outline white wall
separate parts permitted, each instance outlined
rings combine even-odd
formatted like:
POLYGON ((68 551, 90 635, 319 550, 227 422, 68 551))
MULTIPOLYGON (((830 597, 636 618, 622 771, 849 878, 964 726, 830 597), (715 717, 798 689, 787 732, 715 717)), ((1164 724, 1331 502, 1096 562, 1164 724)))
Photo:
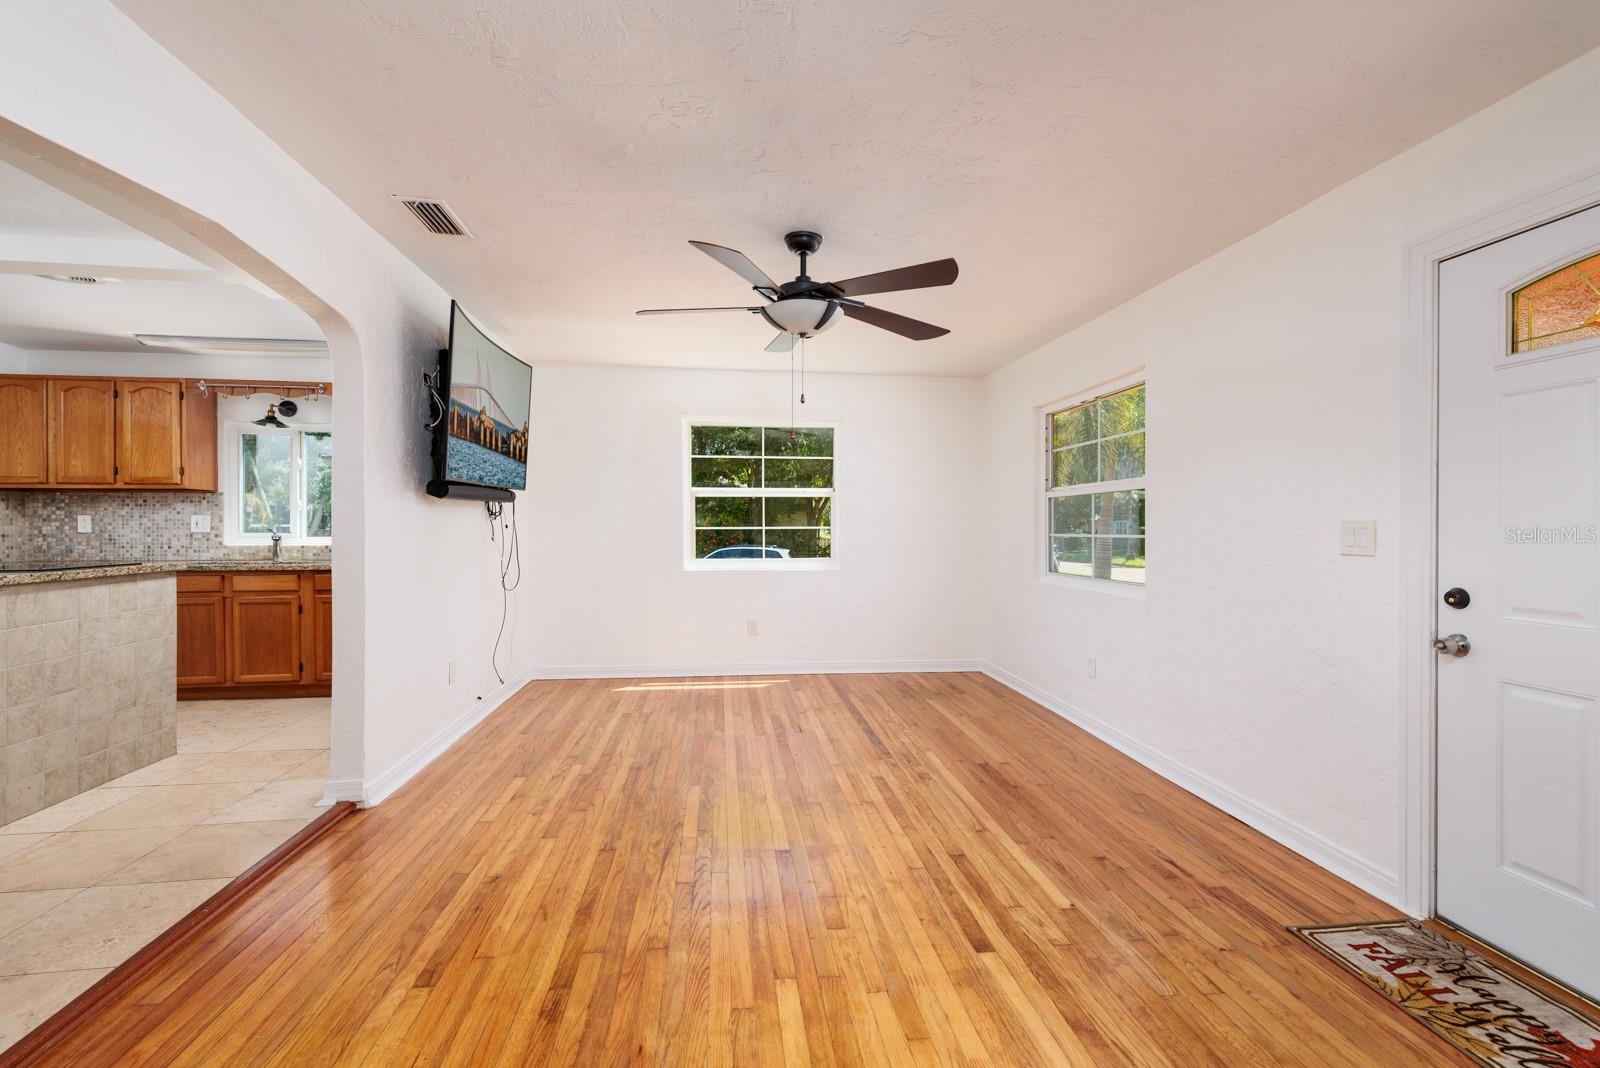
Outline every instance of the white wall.
POLYGON ((1398 410, 1405 336, 1403 249, 1427 233, 1600 162, 1600 52, 1595 52, 1346 185, 1185 273, 994 373, 986 382, 987 530, 981 541, 986 658, 1009 676, 1095 720, 1098 726, 1344 873, 1393 898, 1400 859, 1398 601, 1401 579, 1396 548, 1402 420, 1424 416, 1398 410), (1038 578, 1041 522, 1035 406, 1140 367, 1149 369, 1149 586, 1142 600, 1047 584, 1038 578), (1377 519, 1379 555, 1370 559, 1337 555, 1340 519, 1377 519), (1087 657, 1098 658, 1098 677, 1087 677, 1087 657))
POLYGON ((410 773, 460 724, 484 708, 495 686, 485 651, 499 619, 500 595, 480 508, 426 498, 421 489, 428 470, 425 399, 418 377, 443 341, 448 296, 256 128, 105 0, 25 0, 8 6, 0 53, 0 141, 19 163, 57 169, 59 181, 115 190, 148 215, 149 226, 125 217, 160 240, 167 225, 217 251, 306 310, 330 338, 341 440, 334 502, 340 531, 335 556, 334 778, 345 795, 380 795, 410 773), (448 685, 446 662, 457 660, 459 682, 448 685))
POLYGON ((525 645, 542 674, 801 668, 972 663, 978 646, 974 560, 977 526, 979 386, 972 379, 810 375, 796 421, 838 422, 835 516, 838 569, 782 573, 684 570, 683 418, 687 417, 789 424, 789 374, 542 365, 535 369, 529 490, 521 499, 523 555, 538 608, 525 645), (758 636, 746 635, 750 618, 758 621, 758 636))

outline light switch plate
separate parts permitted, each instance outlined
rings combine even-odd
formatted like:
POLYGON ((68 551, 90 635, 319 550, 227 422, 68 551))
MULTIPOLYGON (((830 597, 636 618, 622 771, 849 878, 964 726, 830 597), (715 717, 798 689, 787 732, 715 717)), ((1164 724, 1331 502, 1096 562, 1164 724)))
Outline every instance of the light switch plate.
POLYGON ((1347 520, 1341 522, 1340 550, 1342 555, 1361 556, 1376 556, 1376 520, 1347 520))
POLYGON ((207 514, 201 515, 191 515, 191 524, 190 528, 192 533, 205 533, 210 531, 211 527, 211 517, 207 514))
POLYGON ((92 533, 93 527, 92 516, 88 514, 79 514, 77 517, 77 532, 85 534, 92 533))

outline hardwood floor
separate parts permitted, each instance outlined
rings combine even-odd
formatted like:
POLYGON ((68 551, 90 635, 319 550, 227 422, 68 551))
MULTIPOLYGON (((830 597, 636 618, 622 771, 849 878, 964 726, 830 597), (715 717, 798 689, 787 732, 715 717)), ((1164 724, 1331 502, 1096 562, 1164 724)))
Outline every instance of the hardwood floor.
POLYGON ((1285 924, 1378 918, 1393 912, 982 675, 932 674, 536 682, 383 806, 345 820, 259 893, 47 1056, 48 1064, 373 1065, 1085 1065, 1462 1066, 1470 1063, 1282 929, 1285 924))

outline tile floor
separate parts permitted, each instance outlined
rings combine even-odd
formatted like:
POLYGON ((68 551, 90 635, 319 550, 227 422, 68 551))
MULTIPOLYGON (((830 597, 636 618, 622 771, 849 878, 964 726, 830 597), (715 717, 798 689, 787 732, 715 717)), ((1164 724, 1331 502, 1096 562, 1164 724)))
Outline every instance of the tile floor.
POLYGON ((178 754, 0 828, 0 1050, 5 1048, 317 816, 328 774, 329 702, 327 698, 178 703, 178 754))

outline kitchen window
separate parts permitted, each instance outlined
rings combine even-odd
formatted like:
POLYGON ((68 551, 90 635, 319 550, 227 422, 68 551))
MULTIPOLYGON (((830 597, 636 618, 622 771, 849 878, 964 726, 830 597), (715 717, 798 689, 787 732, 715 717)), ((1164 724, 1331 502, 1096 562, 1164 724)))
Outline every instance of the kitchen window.
POLYGON ((834 566, 834 529, 835 428, 830 426, 787 427, 686 421, 686 566, 695 569, 802 569, 834 566))
POLYGON ((332 529, 332 495, 333 435, 328 429, 300 429, 278 430, 252 426, 234 427, 232 457, 235 469, 231 484, 237 488, 229 505, 227 540, 231 543, 269 542, 275 532, 285 541, 306 544, 330 544, 332 529))
POLYGON ((1146 458, 1145 387, 1142 383, 1046 412, 1044 433, 1046 455, 1047 571, 1052 574, 1143 585, 1146 572, 1146 458))

